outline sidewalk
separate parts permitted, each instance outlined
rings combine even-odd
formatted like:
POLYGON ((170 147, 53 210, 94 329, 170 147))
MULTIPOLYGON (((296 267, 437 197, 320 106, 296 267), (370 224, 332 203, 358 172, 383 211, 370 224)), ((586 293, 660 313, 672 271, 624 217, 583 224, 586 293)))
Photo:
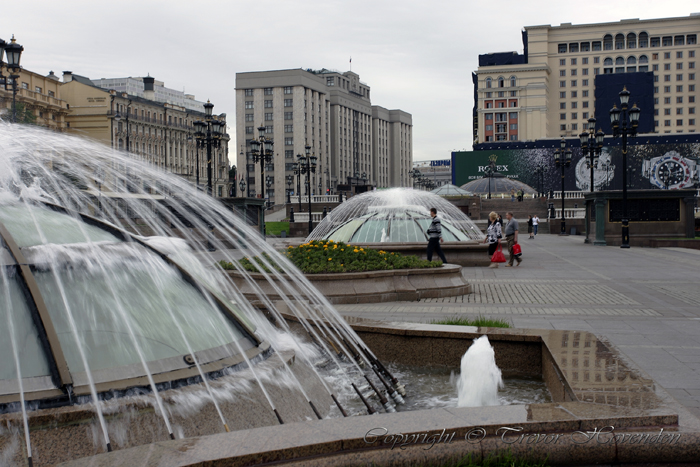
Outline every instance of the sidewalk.
POLYGON ((474 286, 474 294, 446 299, 429 299, 418 302, 400 302, 360 305, 337 305, 342 314, 391 321, 408 321, 425 322, 457 314, 478 315, 508 319, 516 327, 586 330, 606 337, 694 414, 700 417, 700 251, 673 248, 661 249, 602 247, 584 244, 582 236, 561 237, 556 235, 537 236, 534 241, 522 236, 523 262, 520 267, 491 269, 487 268, 464 268, 463 273, 474 286))

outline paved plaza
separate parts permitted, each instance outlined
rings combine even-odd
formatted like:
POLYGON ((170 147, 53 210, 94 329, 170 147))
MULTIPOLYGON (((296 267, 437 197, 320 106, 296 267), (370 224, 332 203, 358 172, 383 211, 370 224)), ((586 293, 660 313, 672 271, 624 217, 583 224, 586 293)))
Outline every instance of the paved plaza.
POLYGON ((581 236, 562 237, 555 235, 540 235, 534 240, 522 239, 523 261, 521 267, 491 269, 487 268, 464 268, 463 273, 473 285, 474 294, 443 299, 425 299, 418 302, 400 302, 360 305, 337 305, 342 314, 391 321, 429 322, 436 319, 458 315, 505 318, 516 327, 551 329, 587 330, 607 338, 694 414, 700 417, 700 251, 673 248, 663 249, 603 247, 584 244, 581 236))

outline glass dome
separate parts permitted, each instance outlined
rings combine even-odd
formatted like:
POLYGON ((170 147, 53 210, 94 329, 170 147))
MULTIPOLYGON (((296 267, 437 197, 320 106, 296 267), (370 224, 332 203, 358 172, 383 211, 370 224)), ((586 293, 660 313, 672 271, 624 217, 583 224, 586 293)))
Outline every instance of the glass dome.
POLYGON ((373 191, 352 197, 333 210, 313 231, 307 240, 327 239, 337 241, 359 243, 373 243, 392 242, 411 243, 415 242, 424 243, 428 241, 427 230, 431 222, 430 209, 435 208, 441 221, 444 241, 458 241, 483 240, 483 232, 457 207, 440 196, 433 193, 403 188, 394 189, 373 191))
MULTIPOLYGON (((0 234, 3 246, 0 251, 0 353, 12 357, 16 348, 26 398, 30 400, 59 395, 58 388, 71 384, 76 395, 89 393, 88 372, 100 390, 124 389, 143 384, 145 362, 157 383, 183 379, 198 374, 192 368, 192 353, 201 366, 215 362, 218 369, 241 362, 240 350, 246 351, 260 344, 251 325, 229 304, 210 293, 195 279, 146 243, 94 218, 89 225, 83 218, 36 204, 11 203, 0 206, 0 234)), ((0 361, 0 397, 19 393, 16 359, 5 358, 0 361)))

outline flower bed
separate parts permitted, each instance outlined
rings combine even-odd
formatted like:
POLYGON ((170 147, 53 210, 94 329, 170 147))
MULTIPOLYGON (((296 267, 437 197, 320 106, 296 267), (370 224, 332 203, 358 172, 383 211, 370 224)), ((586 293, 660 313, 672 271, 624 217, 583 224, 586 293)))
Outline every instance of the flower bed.
MULTIPOLYGON (((435 268, 443 266, 441 261, 427 261, 414 256, 404 256, 399 253, 389 252, 356 246, 339 242, 329 241, 311 241, 300 245, 296 247, 290 246, 282 253, 305 274, 361 272, 385 270, 435 268)), ((255 257, 251 258, 243 258, 239 263, 249 272, 259 272, 259 267, 268 272, 268 268, 262 264, 261 258, 255 257)), ((219 262, 222 268, 231 270, 236 269, 231 263, 219 262)), ((270 256, 264 257, 268 263, 276 266, 270 256)))

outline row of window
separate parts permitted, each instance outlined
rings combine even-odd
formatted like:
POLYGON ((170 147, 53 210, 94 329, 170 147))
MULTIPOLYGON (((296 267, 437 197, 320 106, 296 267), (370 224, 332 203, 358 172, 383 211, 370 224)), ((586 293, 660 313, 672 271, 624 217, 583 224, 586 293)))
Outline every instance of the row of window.
POLYGON ((508 141, 506 140, 514 141, 518 141, 518 135, 516 134, 507 135, 505 134, 497 134, 494 140, 494 136, 489 135, 485 136, 485 138, 486 142, 501 141, 508 141))
MULTIPOLYGON (((688 85, 688 91, 691 92, 695 92, 695 86, 693 83, 692 85, 688 85)), ((664 93, 670 93, 672 87, 670 86, 664 86, 664 93)), ((683 92, 683 85, 677 85, 676 88, 676 92, 683 92)), ((659 93, 659 87, 655 85, 654 89, 654 93, 657 94, 659 93)), ((695 97, 693 96, 689 96, 689 99, 691 99, 691 102, 694 102, 695 97)), ((694 80, 694 75, 693 78, 694 80)))
MULTIPOLYGON (((283 93, 286 94, 292 94, 293 92, 293 88, 291 87, 284 87, 283 89, 283 93)), ((264 95, 273 95, 273 88, 264 88, 264 95)), ((253 89, 245 89, 245 96, 248 97, 252 97, 253 95, 253 89)))
POLYGON ((607 50, 635 49, 636 48, 661 47, 691 45, 697 44, 697 35, 693 34, 669 36, 657 36, 651 37, 645 32, 641 32, 638 37, 635 33, 630 33, 626 36, 620 33, 614 37, 610 34, 605 35, 602 41, 563 43, 558 44, 558 53, 573 53, 594 51, 607 50))
MULTIPOLYGON (((566 102, 560 102, 560 110, 564 110, 568 107, 566 102)), ((578 102, 571 102, 570 105, 570 109, 574 109, 578 108, 578 102)), ((581 107, 584 108, 588 108, 589 106, 589 102, 587 101, 583 101, 581 107)))
MULTIPOLYGON (((684 120, 682 119, 677 119, 676 122, 676 126, 683 126, 684 124, 684 120)), ((695 126, 696 124, 696 120, 694 119, 689 119, 688 121, 688 125, 691 126, 695 126)), ((670 127, 671 125, 671 120, 664 120, 664 126, 666 127, 670 127)), ((659 125, 659 121, 655 119, 654 124, 657 128, 659 125)))
MULTIPOLYGON (((499 91, 495 93, 497 97, 501 98, 506 97, 506 92, 504 91, 499 91)), ((494 93, 492 92, 485 92, 484 98, 492 98, 494 93)), ((509 97, 517 97, 517 91, 510 91, 509 93, 509 97)))
MULTIPOLYGON (((498 77, 497 80, 497 87, 502 88, 506 87, 506 85, 505 87, 506 81, 504 77, 498 77)), ((492 88, 493 81, 491 77, 487 77, 485 81, 486 83, 486 88, 492 88)), ((517 81, 515 76, 511 76, 509 80, 510 82, 510 87, 515 87, 517 81)))
MULTIPOLYGON (((581 94, 583 98, 585 98, 589 97, 589 91, 587 90, 583 90, 581 94)), ((578 91, 572 91, 570 92, 571 98, 578 98, 578 91)), ((564 99, 566 98, 566 91, 561 91, 559 94, 559 98, 564 99)))
MULTIPOLYGON (((498 122, 506 122, 508 117, 511 120, 517 120, 518 118, 518 114, 517 112, 513 112, 507 113, 503 112, 505 113, 497 113, 495 114, 497 123, 498 122)), ((486 113, 485 116, 485 120, 489 121, 494 119, 494 114, 492 113, 486 113)))
MULTIPOLYGON (((665 75, 664 76, 664 82, 670 82, 673 75, 667 74, 665 75)), ((688 80, 692 81, 696 79, 696 77, 695 73, 689 73, 688 76, 688 80)), ((682 72, 681 74, 676 74, 676 81, 683 81, 684 74, 683 76, 682 72)), ((655 74, 654 78, 654 82, 659 82, 659 76, 655 74)))
MULTIPOLYGON (((284 132, 287 133, 292 133, 293 131, 293 125, 291 124, 286 124, 288 125, 284 125, 284 132)), ((245 133, 248 134, 254 134, 255 127, 251 126, 246 126, 245 129, 245 133)), ((271 125, 265 127, 265 133, 268 134, 272 134, 273 132, 273 126, 271 125)))
MULTIPOLYGON (((284 99, 284 107, 293 107, 293 99, 284 99)), ((272 108, 273 106, 273 100, 264 100, 264 108, 272 108)), ((245 101, 245 109, 253 109, 254 107, 254 101, 245 101)))
MULTIPOLYGON (((511 124, 508 126, 509 125, 504 123, 502 124, 496 124, 496 132, 499 133, 506 132, 509 127, 510 129, 511 130, 517 130, 518 128, 518 124, 516 123, 511 124)), ((485 125, 485 131, 493 131, 494 126, 492 124, 489 124, 485 125)))
MULTIPOLYGON (((676 115, 683 115, 684 111, 684 108, 680 107, 676 109, 676 115)), ((664 109, 664 115, 668 116, 671 115, 671 110, 673 109, 667 108, 664 109)), ((688 114, 695 114, 695 107, 691 107, 689 108, 688 109, 688 114)), ((654 115, 657 116, 659 115, 659 109, 654 109, 654 115)))
MULTIPOLYGON (((496 108, 504 108, 506 107, 506 103, 505 101, 501 101, 496 103, 496 108)), ((485 102, 485 108, 489 109, 495 107, 493 107, 494 103, 493 101, 489 101, 485 102)), ((508 107, 513 107, 513 108, 518 106, 517 100, 513 100, 508 103, 508 107)))

